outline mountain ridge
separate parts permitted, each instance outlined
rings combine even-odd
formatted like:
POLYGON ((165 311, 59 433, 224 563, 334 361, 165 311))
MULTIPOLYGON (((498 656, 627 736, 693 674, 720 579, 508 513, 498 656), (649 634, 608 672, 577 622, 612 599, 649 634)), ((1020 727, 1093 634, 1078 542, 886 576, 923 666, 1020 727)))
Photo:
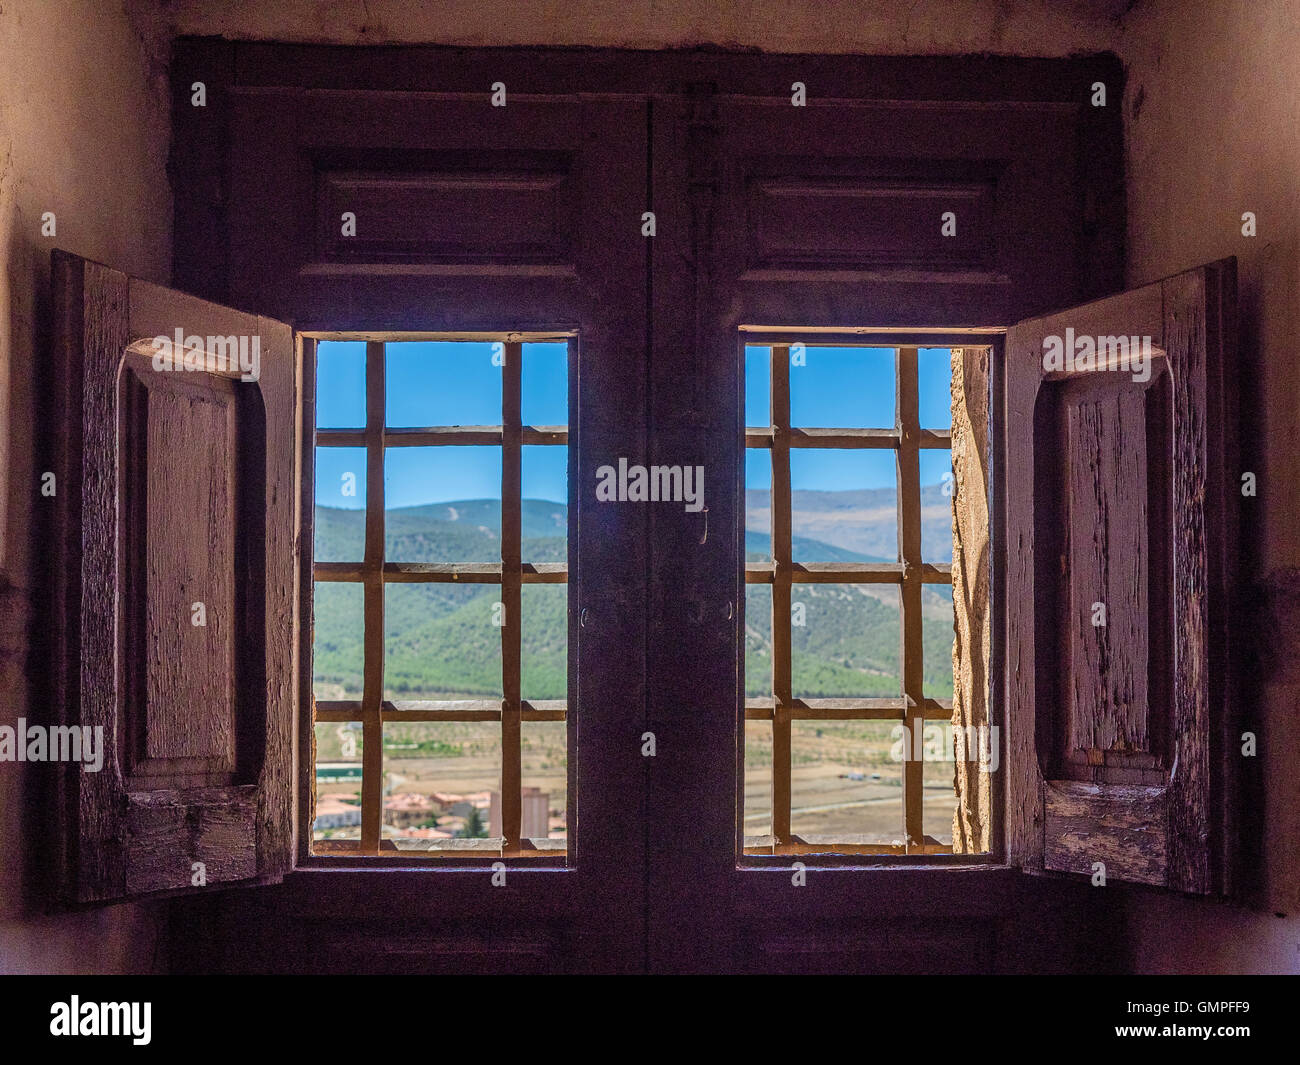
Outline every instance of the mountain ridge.
MULTIPOLYGON (((385 698, 501 697, 499 625, 493 623, 500 585, 400 584, 385 587, 385 698)), ((899 695, 898 658, 900 638, 897 588, 889 585, 811 585, 796 586, 803 624, 792 623, 792 667, 796 697, 899 695)), ((500 500, 468 499, 389 509, 385 514, 385 556, 392 562, 497 562, 500 558, 500 500)), ((320 581, 315 585, 314 670, 318 698, 359 699, 364 668, 361 585, 320 581)), ((569 615, 567 585, 525 585, 521 590, 521 698, 565 698, 569 615)), ((951 697, 952 595, 947 586, 927 586, 923 609, 923 654, 927 696, 951 697)), ((524 499, 521 506, 522 556, 525 562, 564 562, 567 558, 567 505, 548 500, 524 499)), ((747 695, 771 695, 771 587, 750 584, 747 594, 745 633, 747 695)), ((364 509, 316 506, 315 553, 316 561, 358 561, 364 556, 364 509)), ((864 562, 896 560, 897 552, 875 554, 849 548, 842 541, 889 541, 887 532, 861 527, 855 534, 827 525, 840 544, 800 534, 791 538, 796 561, 864 562)), ((847 514, 859 522, 877 492, 892 501, 892 489, 792 494, 799 528, 808 528, 808 514, 847 514)), ((747 561, 770 559, 770 540, 765 531, 749 528, 745 538, 747 561)))

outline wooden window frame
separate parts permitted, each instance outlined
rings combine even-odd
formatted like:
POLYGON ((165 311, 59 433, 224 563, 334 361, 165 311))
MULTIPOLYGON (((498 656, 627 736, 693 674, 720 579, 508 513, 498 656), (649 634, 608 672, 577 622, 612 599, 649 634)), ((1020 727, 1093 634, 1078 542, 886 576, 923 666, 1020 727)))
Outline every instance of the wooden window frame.
MULTIPOLYGON (((522 424, 522 364, 524 343, 566 341, 569 372, 576 366, 577 335, 575 331, 466 333, 398 332, 316 332, 303 334, 305 455, 311 458, 302 485, 304 616, 310 618, 315 582, 359 583, 364 595, 363 632, 364 661, 362 701, 316 700, 313 689, 312 625, 304 626, 301 682, 309 758, 302 759, 299 786, 303 795, 300 865, 331 864, 336 860, 407 859, 479 863, 502 858, 564 861, 568 852, 567 832, 563 847, 522 837, 522 764, 521 725, 524 721, 569 721, 568 700, 525 700, 521 698, 521 585, 569 583, 569 563, 524 563, 521 556, 521 463, 523 446, 569 446, 569 426, 535 426, 522 424), (502 836, 468 847, 398 848, 382 837, 383 726, 388 723, 500 721, 502 836), (499 584, 501 592, 502 699, 393 701, 383 699, 385 588, 401 584, 499 584), (385 560, 385 454, 390 447, 501 446, 501 561, 497 563, 404 563, 385 560), (386 424, 386 344, 411 341, 503 343, 502 420, 498 425, 390 427, 386 424), (367 464, 364 559, 359 562, 319 562, 314 559, 314 475, 316 447, 365 447, 367 464), (362 725, 362 820, 360 840, 313 840, 315 751, 314 724, 359 721, 362 725), (315 427, 316 344, 321 341, 366 342, 366 424, 363 429, 315 427)), ((571 787, 565 810, 571 825, 577 798, 571 787)))
MULTIPOLYGON (((769 389, 770 423, 766 428, 745 425, 742 458, 748 449, 767 449, 771 456, 771 563, 744 563, 744 584, 769 584, 772 588, 773 697, 752 699, 744 695, 744 720, 772 721, 772 845, 747 845, 743 833, 744 781, 743 729, 738 780, 737 829, 739 850, 748 865, 765 856, 904 856, 929 862, 990 865, 1001 863, 1001 848, 995 837, 987 851, 963 854, 923 832, 923 745, 916 740, 928 722, 952 722, 954 700, 927 698, 924 693, 921 624, 921 595, 923 584, 953 584, 952 565, 926 562, 921 553, 919 458, 920 450, 952 450, 953 430, 922 429, 919 423, 918 351, 924 347, 992 347, 1002 329, 928 335, 913 330, 842 333, 824 329, 773 330, 741 328, 738 351, 743 380, 746 347, 770 347, 769 389), (895 721, 904 725, 913 748, 922 747, 922 758, 903 758, 903 844, 807 843, 791 831, 791 722, 795 720, 895 721), (791 589, 794 584, 890 584, 899 588, 901 693, 897 698, 797 698, 793 696, 791 665, 791 589), (792 558, 790 449, 890 450, 896 455, 899 563, 795 563, 792 558), (892 428, 797 428, 790 425, 789 364, 791 346, 797 343, 819 346, 892 348, 894 353, 895 421, 892 428)), ((1001 823, 996 809, 1001 796, 989 796, 993 823, 1001 823)), ((744 674, 744 643, 739 673, 744 674)))

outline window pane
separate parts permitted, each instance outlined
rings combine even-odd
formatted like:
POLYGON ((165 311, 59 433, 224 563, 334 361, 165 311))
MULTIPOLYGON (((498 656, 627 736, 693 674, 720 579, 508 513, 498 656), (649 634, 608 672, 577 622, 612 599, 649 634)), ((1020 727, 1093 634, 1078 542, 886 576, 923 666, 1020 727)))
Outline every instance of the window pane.
POLYGON ((899 664, 900 628, 899 589, 892 585, 844 584, 797 584, 792 587, 791 618, 792 694, 797 698, 846 697, 896 697, 902 692, 899 664))
POLYGON ((524 562, 567 562, 568 501, 568 447, 546 445, 521 447, 521 492, 522 498, 521 529, 521 557, 524 562))
POLYGON ((920 348, 918 352, 918 402, 919 424, 922 429, 951 429, 951 350, 947 348, 920 348))
POLYGON ((521 415, 523 424, 538 426, 562 426, 568 424, 568 343, 529 343, 522 345, 521 388, 521 415))
POLYGON ((755 846, 762 842, 759 837, 769 837, 772 831, 772 722, 764 720, 746 720, 744 724, 745 734, 743 834, 746 838, 746 845, 755 846))
POLYGON ((923 585, 922 600, 922 635, 923 693, 927 698, 950 699, 953 695, 952 655, 955 638, 953 606, 951 596, 951 585, 923 585))
POLYGON ((418 850, 499 846, 500 831, 491 829, 493 796, 499 794, 501 773, 500 722, 483 722, 384 722, 383 731, 384 803, 381 834, 402 850, 418 850))
POLYGON ((896 379, 895 351, 891 348, 874 348, 805 346, 802 355, 792 347, 790 378, 791 425, 801 427, 842 428, 890 428, 896 423, 895 383, 896 379))
POLYGON ((897 461, 893 450, 794 449, 790 454, 792 497, 792 557, 796 562, 894 562, 898 561, 897 508, 897 461))
POLYGON ((316 754, 315 777, 316 806, 312 833, 315 840, 333 839, 359 840, 361 829, 362 758, 363 744, 362 724, 358 721, 346 722, 316 722, 314 726, 316 754))
POLYGON ((385 453, 385 552, 387 560, 407 562, 500 562, 500 539, 501 448, 484 446, 403 447, 389 450, 385 453))
POLYGON ((316 347, 316 427, 321 428, 363 428, 366 422, 366 343, 353 341, 320 341, 316 347))
POLYGON ((474 698, 502 698, 501 624, 504 616, 499 585, 389 584, 385 585, 384 649, 384 694, 388 700, 412 700, 474 698))
POLYGON ((525 584, 520 588, 521 616, 520 698, 530 700, 554 700, 566 698, 567 687, 568 605, 568 586, 564 584, 525 584))
POLYGON ((772 586, 765 584, 748 584, 746 588, 745 623, 745 678, 747 698, 770 698, 773 694, 772 623, 772 586))
POLYGON ((745 526, 745 549, 747 561, 763 562, 771 560, 771 452, 767 449, 746 449, 745 454, 745 497, 746 503, 745 526))
POLYGON ((953 817, 956 806, 955 775, 955 750, 952 726, 938 723, 927 723, 924 732, 923 757, 923 833, 951 847, 953 835, 953 817))
POLYGON ((521 782, 523 791, 521 833, 523 838, 537 838, 564 839, 567 835, 567 721, 546 722, 526 721, 521 723, 521 782))
POLYGON ((745 425, 751 427, 770 427, 770 348, 747 345, 745 349, 745 425))
POLYGON ((872 844, 901 844, 903 840, 902 762, 895 757, 902 724, 884 721, 824 721, 796 720, 791 723, 791 832, 813 843, 839 842, 872 844))
POLYGON ((393 427, 417 427, 500 424, 502 411, 502 350, 489 342, 421 342, 386 343, 386 424, 393 427))
POLYGON ((316 699, 324 701, 360 700, 362 696, 364 669, 364 617, 362 585, 351 583, 315 582, 313 596, 313 691, 316 699))
POLYGON ((952 510, 953 480, 951 451, 947 449, 922 449, 919 453, 919 471, 922 530, 922 561, 949 564, 952 559, 952 510))
MULTIPOLYGON (((412 721, 409 717, 383 727, 381 836, 403 850, 496 849, 501 842, 501 722, 412 721)), ((383 698, 391 703, 503 699, 501 630, 506 619, 499 585, 462 582, 394 582, 384 585, 383 698)), ((501 563, 503 454, 501 446, 390 446, 384 454, 385 562, 501 563)), ((385 344, 385 424, 391 428, 502 424, 503 342, 400 342, 385 344)), ((315 589, 315 689, 320 700, 360 701, 364 668, 364 589, 357 583, 316 582, 315 589)), ((321 447, 316 453, 316 561, 364 561, 367 449, 321 447)), ((568 585, 524 585, 520 591, 520 698, 534 702, 566 699, 568 675, 568 585)), ((568 447, 531 445, 521 449, 521 552, 525 563, 568 562, 568 447)), ((567 832, 567 725, 562 722, 521 722, 523 833, 529 838, 553 841, 560 852, 567 832)), ((569 342, 523 344, 520 419, 529 426, 567 426, 569 419, 569 342)), ((361 428, 366 418, 364 341, 319 347, 321 373, 335 375, 322 386, 319 423, 328 428, 361 428)), ((355 780, 356 809, 331 795, 319 832, 347 830, 360 838, 360 778, 355 780)), ((344 740, 320 733, 320 761, 344 740)), ((334 769, 335 778, 349 780, 347 771, 334 769)))
POLYGON ((346 448, 316 447, 314 538, 314 557, 316 561, 360 561, 365 558, 366 448, 346 448))

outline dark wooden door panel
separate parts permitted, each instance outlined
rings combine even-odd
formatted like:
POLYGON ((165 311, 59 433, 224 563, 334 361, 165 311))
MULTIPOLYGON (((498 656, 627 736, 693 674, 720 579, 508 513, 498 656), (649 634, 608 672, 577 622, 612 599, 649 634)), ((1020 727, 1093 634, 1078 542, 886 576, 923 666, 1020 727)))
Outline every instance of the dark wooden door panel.
MULTIPOLYGON (((655 102, 653 190, 660 234, 654 241, 650 412, 654 452, 704 464, 708 489, 707 538, 701 522, 666 509, 653 512, 650 545, 656 595, 650 600, 649 715, 660 749, 650 771, 649 964, 654 971, 959 971, 995 966, 989 931, 1009 888, 996 868, 905 869, 842 855, 807 858, 807 886, 796 886, 792 858, 742 858, 744 618, 743 382, 740 326, 866 329, 990 327, 1119 286, 1114 231, 1085 220, 1092 191, 1074 163, 1113 118, 1088 106, 1090 79, 1079 74, 1009 107, 1005 99, 946 99, 940 86, 926 101, 922 82, 885 99, 840 85, 795 108, 774 75, 770 92, 741 95, 725 79, 694 81, 681 97, 655 102), (922 925, 949 891, 960 892, 962 912, 972 914, 971 937, 949 942, 934 934, 878 950, 849 933, 879 911, 922 925), (944 211, 956 215, 955 236, 943 236, 944 211)), ((1026 945, 1013 936, 1000 941, 1009 958, 1026 945)), ((1105 165, 1120 166, 1117 146, 1111 146, 1105 165)))
MULTIPOLYGON (((645 713, 646 511, 638 506, 599 503, 592 492, 597 467, 645 455, 645 239, 639 234, 645 179, 645 99, 515 93, 510 75, 507 106, 492 107, 487 81, 481 91, 376 93, 362 89, 232 85, 222 91, 229 117, 228 190, 229 298, 239 305, 281 313, 307 332, 365 331, 373 341, 390 332, 574 331, 576 358, 569 371, 568 855, 507 864, 505 885, 493 886, 491 861, 424 859, 424 868, 392 867, 383 859, 317 859, 302 848, 303 865, 280 890, 185 911, 187 920, 213 920, 225 928, 310 928, 319 939, 310 950, 268 951, 259 963, 273 969, 439 970, 480 949, 479 969, 607 972, 636 970, 644 964, 644 799, 641 742, 645 713), (414 957, 417 934, 375 935, 372 958, 363 959, 357 928, 400 924, 429 932, 423 962, 414 957), (345 235, 343 214, 355 215, 355 235, 345 235)), ((311 720, 305 715, 299 741, 310 750, 311 720)), ((313 426, 306 424, 304 448, 314 444, 313 426)), ((308 477, 304 507, 314 499, 308 477)))

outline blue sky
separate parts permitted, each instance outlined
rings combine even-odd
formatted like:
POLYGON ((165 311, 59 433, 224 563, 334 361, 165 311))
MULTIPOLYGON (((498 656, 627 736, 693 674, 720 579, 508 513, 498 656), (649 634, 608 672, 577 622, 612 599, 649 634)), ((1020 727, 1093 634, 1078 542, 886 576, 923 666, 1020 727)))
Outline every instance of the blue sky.
MULTIPOLYGON (((890 348, 822 347, 807 346, 801 364, 792 364, 789 371, 792 426, 810 428, 888 428, 894 425, 896 405, 894 350, 890 348)), ((865 451, 796 449, 791 454, 791 488, 797 490, 829 490, 895 488, 898 481, 893 451, 865 451)), ((950 429, 950 353, 948 348, 921 348, 918 357, 919 418, 922 429, 950 429)), ((770 348, 751 346, 746 348, 745 385, 746 425, 756 427, 769 425, 770 348)), ((765 448, 746 451, 746 488, 769 489, 771 480, 770 458, 765 448)), ((924 449, 920 455, 920 478, 922 485, 939 483, 951 462, 949 451, 924 449)))
MULTIPOLYGON (((494 363, 492 343, 405 342, 386 345, 387 423, 389 427, 501 424, 502 369, 494 363)), ((499 447, 460 446, 429 448, 392 448, 385 453, 387 507, 500 496, 501 456, 499 447)), ((365 425, 365 344, 361 342, 321 342, 317 347, 317 426, 321 428, 356 428, 365 425)), ((522 370, 522 421, 532 425, 566 425, 568 421, 567 343, 525 343, 522 370)), ((364 508, 365 449, 317 448, 316 499, 321 505, 364 508), (342 496, 343 474, 356 474, 357 496, 342 496)), ((567 502, 567 448, 528 446, 522 450, 522 488, 524 497, 567 502)))
MULTIPOLYGON (((387 424, 391 427, 500 424, 501 368, 494 364, 492 343, 405 342, 387 344, 387 424)), ((807 347, 804 364, 790 366, 791 424, 806 427, 868 428, 893 426, 895 402, 893 349, 884 348, 807 347)), ((492 447, 392 448, 386 454, 386 501, 389 508, 500 495, 500 450, 492 447)), ((365 344, 361 342, 320 342, 317 347, 317 427, 361 428, 365 421, 365 344)), ((896 482, 894 455, 889 451, 798 450, 792 454, 792 488, 825 490, 894 487, 896 482)), ((567 345, 562 342, 523 345, 522 415, 525 425, 567 425, 567 345)), ((316 498, 321 505, 362 508, 365 503, 365 449, 317 448, 316 498), (355 474, 356 495, 343 496, 344 474, 355 474)), ((920 417, 922 428, 950 428, 948 349, 921 349, 919 357, 920 417)), ((567 501, 567 455, 562 447, 525 447, 522 462, 524 497, 567 501)), ((746 348, 746 425, 768 425, 769 348, 746 348)), ((770 487, 770 463, 764 450, 746 452, 746 482, 749 489, 770 487)), ((950 465, 948 451, 921 451, 921 483, 936 484, 950 465)))

